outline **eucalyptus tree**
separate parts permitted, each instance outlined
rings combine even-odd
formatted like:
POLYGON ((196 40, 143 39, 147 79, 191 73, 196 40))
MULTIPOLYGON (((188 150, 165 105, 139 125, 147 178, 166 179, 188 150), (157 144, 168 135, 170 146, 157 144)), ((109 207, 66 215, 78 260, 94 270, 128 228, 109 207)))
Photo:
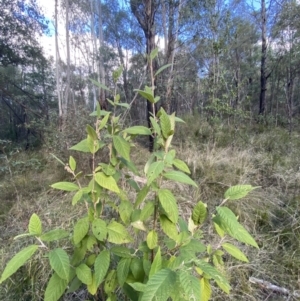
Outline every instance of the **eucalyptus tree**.
POLYGON ((49 117, 50 96, 52 96, 53 88, 52 82, 49 81, 51 74, 48 61, 44 58, 42 50, 38 43, 38 39, 39 35, 47 33, 47 24, 38 6, 36 1, 7 1, 5 0, 0 3, 1 14, 0 31, 0 97, 1 124, 0 139, 9 139, 20 142, 25 141, 28 148, 32 137, 36 140, 42 140, 41 129, 49 117))

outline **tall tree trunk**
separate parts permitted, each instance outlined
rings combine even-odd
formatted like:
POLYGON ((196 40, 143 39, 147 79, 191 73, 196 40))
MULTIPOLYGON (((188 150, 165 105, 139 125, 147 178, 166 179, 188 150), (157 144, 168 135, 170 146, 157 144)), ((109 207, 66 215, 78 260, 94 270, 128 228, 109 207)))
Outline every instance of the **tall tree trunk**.
POLYGON ((70 66, 70 43, 69 24, 69 0, 66 0, 66 21, 65 25, 66 37, 66 42, 67 62, 67 74, 66 79, 67 79, 65 92, 63 104, 63 109, 65 112, 66 115, 67 113, 67 109, 70 99, 71 99, 70 94, 70 86, 71 76, 70 71, 71 73, 70 66))
POLYGON ((266 31, 267 18, 266 11, 266 5, 265 0, 261 0, 261 31, 262 29, 261 37, 262 41, 261 56, 261 64, 260 85, 260 94, 259 109, 259 113, 260 115, 264 115, 265 111, 266 101, 267 79, 266 68, 267 50, 266 31))
MULTIPOLYGON (((99 0, 97 7, 98 17, 98 21, 99 37, 98 35, 100 47, 98 51, 99 51, 98 72, 100 81, 104 86, 106 84, 105 75, 104 62, 103 53, 104 49, 103 26, 102 5, 101 0, 99 0)), ((99 102, 101 107, 105 110, 107 109, 107 103, 106 99, 105 90, 100 88, 99 89, 99 102)))
POLYGON ((178 36, 179 24, 179 20, 181 5, 181 0, 175 3, 173 0, 169 0, 169 7, 168 32, 166 56, 166 64, 171 64, 169 71, 167 82, 166 96, 165 99, 164 108, 166 112, 170 113, 171 102, 172 98, 172 92, 174 80, 174 67, 175 53, 175 49, 177 44, 178 36), (176 13, 176 8, 178 9, 176 13))
POLYGON ((62 103, 62 100, 60 92, 60 68, 59 63, 60 59, 58 41, 58 0, 55 0, 55 48, 56 52, 55 50, 56 74, 56 87, 58 100, 59 114, 59 123, 58 121, 59 126, 59 130, 62 131, 64 126, 64 115, 62 103))
MULTIPOLYGON (((130 2, 131 6, 131 10, 137 19, 144 33, 146 40, 146 50, 148 61, 147 69, 151 74, 153 76, 158 69, 158 64, 156 59, 152 60, 150 58, 150 53, 156 48, 155 41, 155 35, 154 20, 156 11, 158 7, 157 1, 149 0, 131 0, 130 2)), ((156 107, 151 103, 147 100, 147 119, 149 129, 151 125, 150 117, 156 113, 156 107)), ((152 152, 154 148, 154 138, 150 134, 149 139, 149 150, 152 152)), ((155 89, 155 81, 153 81, 152 84, 152 88, 155 89)), ((153 91, 155 95, 155 90, 153 91)))

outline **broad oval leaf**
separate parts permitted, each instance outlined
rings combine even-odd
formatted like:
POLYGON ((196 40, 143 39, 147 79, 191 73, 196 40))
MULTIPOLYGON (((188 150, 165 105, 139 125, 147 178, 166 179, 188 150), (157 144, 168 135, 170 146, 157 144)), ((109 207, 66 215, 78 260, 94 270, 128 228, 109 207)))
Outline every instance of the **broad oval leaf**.
POLYGON ((58 301, 65 291, 67 287, 68 283, 69 282, 61 278, 55 273, 51 276, 51 277, 47 285, 46 291, 45 292, 44 301, 58 301))
POLYGON ((75 159, 71 156, 70 155, 69 161, 69 165, 72 171, 75 171, 76 169, 76 163, 75 159))
POLYGON ((79 280, 83 283, 87 285, 91 285, 92 283, 92 273, 90 268, 85 264, 80 264, 76 269, 76 274, 79 280))
POLYGON ((165 301, 170 296, 176 285, 176 273, 173 271, 169 269, 162 269, 152 276, 147 283, 146 286, 145 290, 141 299, 141 301, 149 301, 156 300, 165 301))
POLYGON ((222 283, 222 285, 226 288, 226 292, 230 290, 230 286, 226 278, 214 267, 208 263, 203 260, 194 260, 195 264, 208 276, 218 282, 222 283))
POLYGON ((106 250, 105 250, 101 252, 97 257, 94 264, 95 274, 95 279, 97 287, 101 284, 105 277, 107 273, 110 263, 110 253, 106 250))
POLYGON ((49 242, 65 238, 69 236, 69 232, 66 231, 61 229, 55 229, 53 230, 49 230, 51 231, 47 232, 40 236, 40 239, 45 242, 49 242))
POLYGON ((124 158, 129 161, 130 161, 130 143, 124 139, 124 138, 120 136, 114 135, 113 138, 113 144, 117 152, 124 158))
POLYGON ((110 249, 111 253, 112 253, 122 258, 131 258, 132 256, 130 251, 131 250, 126 247, 120 246, 114 246, 110 249))
POLYGON ((52 268, 57 274, 59 277, 65 280, 69 280, 70 267, 70 263, 68 254, 62 249, 61 248, 57 248, 55 249, 49 253, 49 261, 52 268))
POLYGON ((162 260, 160 247, 159 247, 154 258, 153 262, 152 262, 149 274, 149 278, 150 278, 155 274, 162 269, 162 260))
POLYGON ((115 180, 112 176, 108 176, 106 175, 102 172, 99 172, 95 174, 95 181, 102 187, 114 192, 119 193, 120 191, 117 184, 115 180))
POLYGON ((209 280, 204 277, 203 276, 200 280, 200 288, 201 296, 200 300, 203 301, 209 301, 211 297, 212 291, 211 286, 209 282, 209 280))
POLYGON ((231 255, 235 258, 241 261, 246 262, 248 263, 249 261, 245 254, 238 248, 235 246, 229 243, 223 243, 222 246, 222 248, 228 252, 231 255))
POLYGON ((132 241, 132 239, 126 229, 123 225, 115 221, 112 221, 107 227, 108 232, 108 236, 107 240, 112 243, 119 244, 127 243, 131 241, 132 241))
POLYGON ((149 168, 147 172, 147 185, 149 186, 155 179, 159 177, 162 172, 164 168, 164 162, 162 161, 158 161, 153 163, 149 166, 149 168))
POLYGON ((40 219, 37 214, 33 213, 31 217, 29 222, 28 229, 30 234, 38 236, 42 234, 42 224, 40 219))
POLYGON ((238 185, 230 187, 224 194, 225 199, 232 200, 237 200, 247 196, 247 194, 256 188, 250 185, 238 185))
POLYGON ((119 262, 117 268, 117 275, 118 281, 120 286, 123 286, 128 276, 130 270, 131 258, 122 258, 119 262))
POLYGON ((193 185, 191 186, 198 187, 196 183, 187 175, 182 172, 178 171, 171 171, 164 173, 163 176, 168 179, 179 182, 186 184, 193 185))
POLYGON ((152 94, 146 92, 142 90, 135 89, 134 92, 136 92, 141 95, 141 96, 149 101, 149 102, 154 103, 155 103, 155 100, 152 94))
POLYGON ((74 227, 74 232, 73 237, 74 243, 75 245, 81 242, 84 237, 85 237, 89 230, 89 221, 87 217, 86 217, 77 221, 77 222, 74 227))
POLYGON ((179 279, 183 292, 185 298, 184 300, 202 301, 201 296, 201 291, 200 280, 194 276, 189 273, 188 271, 182 270, 179 274, 179 279))
POLYGON ((180 170, 188 174, 191 174, 190 170, 189 169, 189 168, 185 162, 179 159, 174 159, 173 161, 173 165, 180 170))
POLYGON ((107 229, 106 222, 104 220, 98 219, 94 219, 94 221, 92 223, 92 231, 95 237, 100 241, 104 241, 106 239, 107 235, 107 229))
POLYGON ((69 182, 58 182, 56 183, 51 185, 49 185, 53 188, 65 191, 74 191, 79 190, 79 188, 77 184, 69 182))
POLYGON ((153 230, 152 230, 148 233, 147 237, 146 242, 147 240, 147 244, 149 248, 150 249, 154 249, 157 245, 158 241, 158 237, 157 233, 153 230))
POLYGON ((158 195, 159 201, 167 216, 173 223, 177 223, 178 219, 178 208, 176 200, 174 196, 169 189, 161 189, 158 191, 158 195))
POLYGON ((31 245, 23 249, 14 256, 13 257, 7 264, 1 276, 0 280, 0 284, 3 282, 17 271, 20 267, 24 265, 28 259, 30 259, 37 250, 39 246, 37 245, 31 245))
POLYGON ((222 229, 231 236, 239 241, 249 245, 251 245, 257 248, 259 248, 255 240, 242 225, 238 222, 236 217, 235 215, 229 208, 225 207, 217 207, 216 209, 218 213, 218 215, 217 216, 213 218, 213 221, 219 225, 221 229, 222 229))
POLYGON ((87 285, 88 292, 92 295, 95 295, 96 294, 98 290, 98 286, 96 284, 95 276, 96 275, 92 274, 92 280, 91 284, 87 285))
POLYGON ((75 145, 70 148, 70 150, 74 150, 87 153, 90 153, 90 151, 87 139, 85 139, 81 141, 75 145))
POLYGON ((176 225, 168 219, 165 215, 161 215, 160 218, 160 224, 163 231, 166 235, 175 241, 177 241, 178 237, 178 233, 176 225))
POLYGON ((149 128, 142 126, 134 126, 132 127, 127 128, 123 131, 126 133, 133 135, 151 135, 151 130, 149 128))

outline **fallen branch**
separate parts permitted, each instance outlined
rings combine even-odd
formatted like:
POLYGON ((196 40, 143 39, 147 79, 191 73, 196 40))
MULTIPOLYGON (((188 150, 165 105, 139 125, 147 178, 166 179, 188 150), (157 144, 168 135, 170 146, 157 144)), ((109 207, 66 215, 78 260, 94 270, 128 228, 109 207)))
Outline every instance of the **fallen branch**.
POLYGON ((300 292, 298 291, 291 292, 291 291, 287 289, 273 284, 267 281, 253 277, 249 277, 249 282, 256 284, 259 284, 262 288, 271 290, 275 292, 280 293, 284 295, 287 295, 295 297, 300 297, 300 292))

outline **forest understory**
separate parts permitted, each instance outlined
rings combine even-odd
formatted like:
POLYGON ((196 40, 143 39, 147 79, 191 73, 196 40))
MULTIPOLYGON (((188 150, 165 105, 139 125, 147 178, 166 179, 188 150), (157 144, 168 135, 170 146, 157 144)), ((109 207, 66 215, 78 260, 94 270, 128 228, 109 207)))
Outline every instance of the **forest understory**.
MULTIPOLYGON (((256 125, 239 129, 222 125, 212 126, 196 117, 185 117, 186 124, 179 126, 174 144, 180 158, 189 164, 193 179, 199 185, 197 189, 178 184, 174 187, 183 216, 188 215, 193 204, 200 200, 208 204, 208 211, 219 203, 225 190, 232 185, 249 184, 259 187, 243 200, 230 205, 246 229, 253 235, 259 246, 259 251, 240 244, 240 247, 250 260, 248 264, 241 263, 228 256, 224 257, 225 270, 232 286, 231 295, 226 295, 214 287, 212 300, 298 300, 296 296, 299 289, 300 243, 300 221, 299 216, 300 182, 300 140, 297 131, 289 134, 287 130, 278 127, 270 129, 256 125), (249 281, 251 276, 271 283, 283 289, 287 289, 289 293, 268 288, 261 284, 249 281)), ((64 162, 70 153, 65 146, 67 142, 65 137, 59 137, 65 144, 52 145, 52 149, 42 146, 39 150, 17 151, 10 145, 6 158, 2 157, 0 186, 1 190, 1 227, 0 231, 1 259, 0 267, 2 271, 7 260, 23 246, 23 240, 13 240, 14 236, 27 231, 28 220, 33 212, 37 213, 44 222, 44 228, 61 228, 70 229, 83 212, 70 206, 71 198, 70 194, 55 191, 48 186, 56 181, 67 180, 69 176, 51 156, 52 152, 64 162)), ((4 301, 18 300, 43 300, 43 289, 49 277, 49 268, 45 257, 37 261, 31 261, 0 288, 0 299, 4 301)), ((144 159, 149 153, 146 147, 140 146, 146 141, 140 141, 136 146, 132 155, 139 168, 145 164, 144 159)), ((74 294, 65 296, 64 300, 85 300, 89 297, 86 291, 82 290, 74 294)), ((203 225, 208 235, 204 237, 211 245, 219 244, 208 225, 203 225)), ((89 169, 88 160, 80 154, 81 169, 89 169)), ((99 159, 105 159, 105 154, 101 155, 99 159)))

